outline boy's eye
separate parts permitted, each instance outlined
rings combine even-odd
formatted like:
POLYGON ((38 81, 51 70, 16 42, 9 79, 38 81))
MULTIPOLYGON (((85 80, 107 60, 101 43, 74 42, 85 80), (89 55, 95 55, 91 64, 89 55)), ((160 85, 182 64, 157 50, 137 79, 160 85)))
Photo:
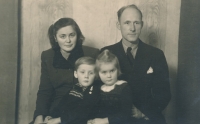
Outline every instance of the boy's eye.
POLYGON ((89 72, 90 75, 93 75, 95 73, 93 72, 89 72))
POLYGON ((80 71, 80 73, 84 73, 84 71, 80 71))

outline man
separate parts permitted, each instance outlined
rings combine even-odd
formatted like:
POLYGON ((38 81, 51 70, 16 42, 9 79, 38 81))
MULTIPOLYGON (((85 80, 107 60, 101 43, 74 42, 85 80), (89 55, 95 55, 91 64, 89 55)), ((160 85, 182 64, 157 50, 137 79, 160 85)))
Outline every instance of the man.
POLYGON ((132 90, 133 102, 134 107, 133 110, 133 121, 143 124, 145 123, 152 124, 166 124, 165 119, 161 112, 162 112, 169 102, 171 97, 170 90, 168 68, 167 63, 163 52, 156 48, 146 44, 142 42, 139 38, 143 24, 141 11, 138 9, 136 5, 129 5, 125 6, 118 10, 118 18, 117 27, 121 32, 122 36, 122 40, 116 44, 105 47, 100 51, 108 49, 112 52, 118 57, 121 68, 123 74, 121 77, 122 79, 127 80, 132 90))

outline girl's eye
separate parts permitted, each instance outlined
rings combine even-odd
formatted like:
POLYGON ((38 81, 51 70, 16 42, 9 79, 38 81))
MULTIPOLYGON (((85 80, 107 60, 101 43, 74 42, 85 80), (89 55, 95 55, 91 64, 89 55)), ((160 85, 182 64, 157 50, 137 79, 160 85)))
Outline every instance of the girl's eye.
POLYGON ((103 71, 100 73, 104 74, 107 72, 103 71))

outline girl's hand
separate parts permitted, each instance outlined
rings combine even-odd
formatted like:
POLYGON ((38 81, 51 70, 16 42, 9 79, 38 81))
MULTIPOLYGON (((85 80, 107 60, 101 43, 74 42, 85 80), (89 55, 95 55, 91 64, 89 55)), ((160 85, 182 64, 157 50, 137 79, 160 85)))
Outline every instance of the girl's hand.
POLYGON ((34 123, 35 124, 43 123, 43 117, 44 116, 40 115, 36 117, 34 123))
POLYGON ((59 118, 54 118, 49 120, 48 120, 47 124, 57 124, 61 123, 61 119, 59 118))

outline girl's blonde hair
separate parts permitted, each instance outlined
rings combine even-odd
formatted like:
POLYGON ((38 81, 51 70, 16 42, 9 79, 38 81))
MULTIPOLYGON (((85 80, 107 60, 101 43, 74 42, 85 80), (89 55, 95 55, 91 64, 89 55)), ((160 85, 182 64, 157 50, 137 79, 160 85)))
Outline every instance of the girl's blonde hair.
POLYGON ((118 59, 114 54, 109 51, 110 50, 105 49, 101 54, 99 54, 96 60, 96 69, 98 73, 100 70, 100 68, 102 64, 111 63, 113 62, 116 68, 117 68, 117 72, 118 76, 121 75, 121 71, 118 59))

